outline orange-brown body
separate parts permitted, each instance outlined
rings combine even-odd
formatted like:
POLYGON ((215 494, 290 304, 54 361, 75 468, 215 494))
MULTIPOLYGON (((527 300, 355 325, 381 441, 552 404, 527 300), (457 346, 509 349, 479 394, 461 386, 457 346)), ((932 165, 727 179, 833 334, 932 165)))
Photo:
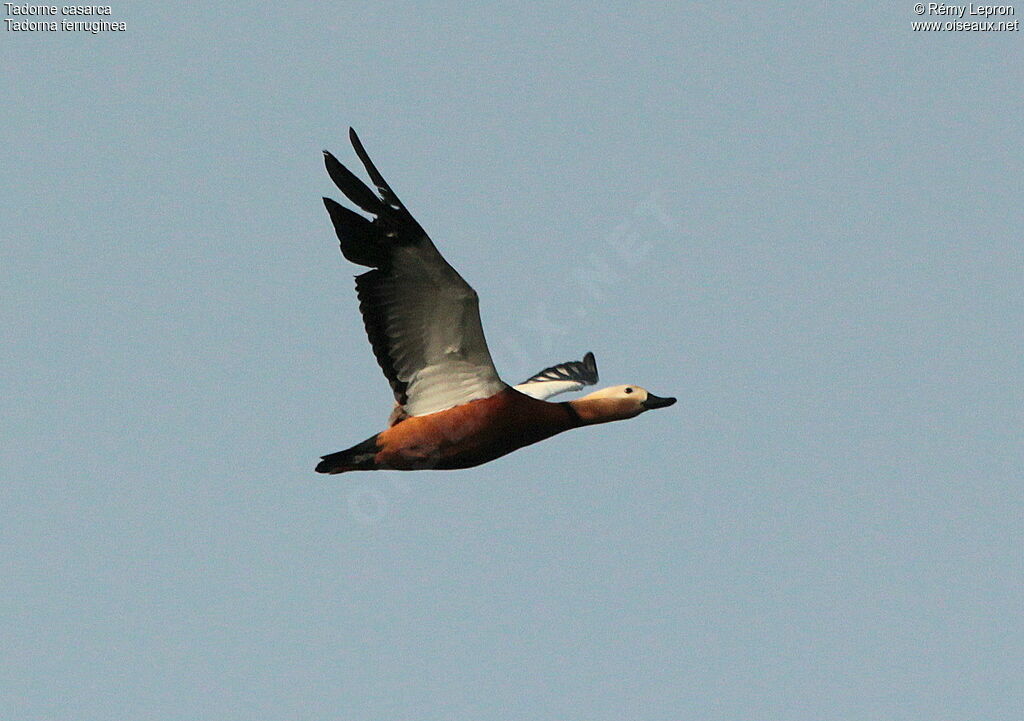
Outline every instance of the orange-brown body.
POLYGON ((315 470, 322 473, 340 473, 356 470, 379 470, 458 469, 479 465, 531 444, 576 427, 632 418, 647 410, 673 405, 675 398, 660 398, 639 387, 619 386, 600 390, 583 398, 562 403, 553 403, 533 398, 509 387, 489 397, 468 402, 439 412, 403 418, 386 430, 346 450, 324 456, 315 470))
POLYGON ((490 461, 517 449, 540 441, 581 424, 579 417, 567 403, 552 403, 532 398, 510 388, 493 396, 477 400, 436 413, 406 418, 374 437, 379 450, 374 457, 374 468, 403 470, 468 468, 490 461))

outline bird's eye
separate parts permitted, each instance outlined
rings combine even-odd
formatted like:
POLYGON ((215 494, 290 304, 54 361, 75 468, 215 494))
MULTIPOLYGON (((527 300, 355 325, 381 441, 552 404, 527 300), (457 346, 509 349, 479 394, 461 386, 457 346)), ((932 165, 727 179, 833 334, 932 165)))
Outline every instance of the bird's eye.
POLYGON ((627 387, 624 392, 627 394, 629 394, 633 392, 633 388, 629 387, 627 387))

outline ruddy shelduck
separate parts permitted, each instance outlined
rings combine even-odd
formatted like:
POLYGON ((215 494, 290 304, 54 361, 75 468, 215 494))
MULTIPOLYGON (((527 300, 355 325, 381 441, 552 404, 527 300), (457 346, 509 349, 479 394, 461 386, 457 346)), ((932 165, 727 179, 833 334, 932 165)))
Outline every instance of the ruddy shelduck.
POLYGON ((588 352, 582 360, 553 365, 513 388, 502 381, 494 368, 481 325, 477 293, 443 257, 370 160, 355 132, 350 129, 350 142, 377 190, 376 194, 328 152, 324 151, 327 172, 349 201, 370 216, 372 220, 327 198, 323 199, 338 236, 344 258, 372 269, 356 278, 356 288, 365 328, 377 361, 394 391, 395 404, 387 429, 346 450, 323 456, 315 471, 332 474, 356 470, 455 469, 473 467, 572 428, 632 418, 648 410, 670 406, 676 398, 661 398, 636 385, 621 385, 603 389, 576 400, 555 403, 545 400, 559 393, 578 390, 599 380, 594 354, 588 352))

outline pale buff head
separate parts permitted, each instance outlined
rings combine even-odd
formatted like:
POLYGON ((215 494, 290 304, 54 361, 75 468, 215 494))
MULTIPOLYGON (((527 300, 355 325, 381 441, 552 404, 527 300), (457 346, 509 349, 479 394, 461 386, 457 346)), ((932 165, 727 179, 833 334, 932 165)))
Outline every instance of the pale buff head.
POLYGON ((570 403, 585 423, 599 423, 632 418, 648 410, 667 407, 675 403, 676 399, 671 397, 663 398, 650 393, 645 389, 636 385, 620 385, 601 389, 570 403))

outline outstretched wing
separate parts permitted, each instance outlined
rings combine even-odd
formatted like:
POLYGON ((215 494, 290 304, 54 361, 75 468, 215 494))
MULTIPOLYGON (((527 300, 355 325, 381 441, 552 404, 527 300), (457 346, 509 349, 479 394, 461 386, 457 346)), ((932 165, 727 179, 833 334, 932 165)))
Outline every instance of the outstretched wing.
POLYGON ((543 400, 563 392, 577 391, 588 385, 592 385, 598 382, 598 372, 594 355, 589 351, 581 361, 572 361, 560 364, 547 368, 536 374, 526 381, 513 387, 518 391, 537 399, 543 400))
POLYGON ((371 220, 325 197, 324 202, 336 230, 343 255, 351 261, 374 269, 356 277, 356 286, 365 328, 378 362, 393 389, 396 401, 408 416, 425 415, 498 393, 506 388, 494 368, 481 325, 477 293, 444 259, 425 232, 410 214, 370 160, 355 132, 350 129, 350 141, 377 190, 376 194, 328 152, 324 151, 326 168, 333 181, 351 202, 371 216, 371 220))

